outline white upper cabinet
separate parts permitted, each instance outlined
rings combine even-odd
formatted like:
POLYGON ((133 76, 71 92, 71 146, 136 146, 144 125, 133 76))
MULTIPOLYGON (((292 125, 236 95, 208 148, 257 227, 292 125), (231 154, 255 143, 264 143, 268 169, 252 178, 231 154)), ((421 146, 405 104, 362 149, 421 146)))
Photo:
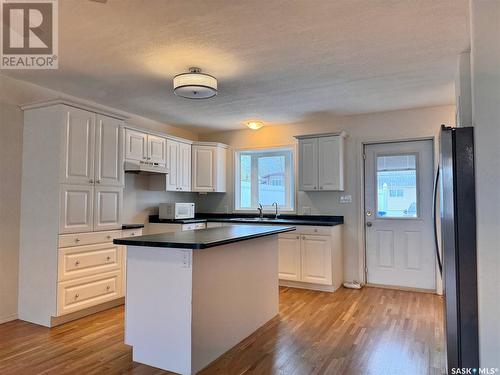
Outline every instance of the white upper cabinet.
POLYGON ((92 185, 70 185, 62 184, 61 187, 59 233, 67 233, 88 232, 93 230, 94 188, 92 185))
POLYGON ((148 145, 147 159, 149 162, 156 163, 164 165, 166 164, 167 154, 167 142, 166 138, 161 137, 149 134, 147 136, 147 147, 148 145))
POLYGON ((93 225, 93 230, 95 231, 117 229, 121 229, 122 221, 122 210, 123 190, 121 187, 103 186, 96 186, 95 191, 93 215, 94 220, 93 225))
POLYGON ((318 190, 318 139, 305 139, 303 140, 299 140, 299 190, 318 190))
POLYGON ((166 177, 166 191, 177 191, 179 187, 179 175, 178 171, 179 151, 179 142, 171 140, 167 140, 167 167, 168 173, 166 177))
POLYGON ((227 146, 222 144, 205 142, 200 142, 192 145, 192 191, 203 192, 226 192, 226 172, 227 146))
POLYGON ((125 158, 130 160, 143 161, 147 161, 148 145, 148 140, 147 142, 148 135, 145 133, 129 129, 125 129, 125 158))
POLYGON ((333 136, 329 137, 325 137, 319 138, 319 190, 344 190, 344 162, 343 158, 344 152, 344 138, 339 136, 333 136))
POLYGON ((96 116, 95 169, 95 183, 110 186, 123 186, 124 182, 123 165, 121 128, 123 124, 121 120, 116 119, 106 116, 98 115, 96 116))
POLYGON ((67 106, 64 106, 63 147, 61 165, 60 182, 74 184, 86 184, 93 183, 94 177, 94 156, 95 118, 95 114, 87 111, 67 106))
POLYGON ((344 190, 344 153, 345 133, 332 135, 304 136, 297 137, 299 140, 299 190, 306 191, 340 191, 344 190))
POLYGON ((179 191, 191 191, 191 160, 192 148, 190 144, 182 143, 182 141, 179 145, 179 156, 178 171, 179 191))

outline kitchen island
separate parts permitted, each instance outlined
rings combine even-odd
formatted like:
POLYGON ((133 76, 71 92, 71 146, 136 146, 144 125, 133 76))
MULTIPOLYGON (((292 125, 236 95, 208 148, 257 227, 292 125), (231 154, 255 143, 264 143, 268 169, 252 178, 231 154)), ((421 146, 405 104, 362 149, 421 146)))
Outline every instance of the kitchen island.
POLYGON ((271 226, 241 225, 190 231, 149 235, 113 240, 116 244, 127 245, 127 269, 125 319, 125 343, 133 346, 133 361, 183 374, 195 374, 278 314, 279 293, 278 288, 278 233, 293 231, 295 227, 285 226, 271 226))

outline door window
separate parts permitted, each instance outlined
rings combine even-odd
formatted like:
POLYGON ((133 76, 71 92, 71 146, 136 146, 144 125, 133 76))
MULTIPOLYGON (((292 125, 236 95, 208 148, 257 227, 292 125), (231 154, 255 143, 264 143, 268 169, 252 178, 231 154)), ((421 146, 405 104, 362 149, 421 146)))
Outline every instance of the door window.
POLYGON ((418 195, 417 186, 417 155, 413 154, 401 154, 399 155, 385 155, 377 156, 376 161, 377 172, 376 177, 377 195, 376 193, 377 209, 377 216, 380 218, 418 218, 418 203, 417 199, 418 195))

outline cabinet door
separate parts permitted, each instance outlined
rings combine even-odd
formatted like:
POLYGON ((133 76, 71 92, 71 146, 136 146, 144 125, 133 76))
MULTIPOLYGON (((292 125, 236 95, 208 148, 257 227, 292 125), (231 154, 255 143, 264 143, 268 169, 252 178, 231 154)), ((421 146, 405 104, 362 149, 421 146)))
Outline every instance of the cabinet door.
POLYGON ((167 140, 164 138, 152 135, 148 135, 147 140, 148 138, 148 161, 165 165, 167 157, 167 140))
POLYGON ((191 191, 191 144, 179 143, 179 156, 178 171, 179 191, 191 191))
POLYGON ((302 274, 301 281, 319 284, 332 285, 332 257, 331 240, 329 236, 325 236, 303 235, 301 239, 302 274))
POLYGON ((167 157, 166 164, 168 171, 166 178, 166 191, 177 191, 179 186, 179 173, 178 168, 179 160, 179 142, 174 141, 170 140, 167 140, 167 157))
POLYGON ((60 188, 61 189, 60 210, 60 233, 68 233, 89 232, 93 230, 93 199, 94 187, 91 185, 68 185, 62 184, 60 188))
POLYGON ((147 160, 147 146, 148 148, 147 139, 147 134, 145 133, 129 129, 125 129, 125 158, 131 160, 143 161, 147 160))
POLYGON ((122 186, 124 182, 122 152, 121 129, 122 121, 106 116, 96 115, 96 138, 95 169, 95 183, 111 186, 122 186))
POLYGON ((94 175, 95 119, 95 114, 84 110, 74 108, 66 107, 65 114, 65 121, 63 133, 64 135, 63 148, 61 162, 61 178, 60 182, 71 184, 86 184, 93 183, 94 175))
POLYGON ((316 190, 318 189, 318 139, 301 139, 299 142, 299 190, 305 191, 316 190))
POLYGON ((319 190, 343 190, 343 138, 339 136, 327 137, 319 138, 319 190))
POLYGON ((94 210, 94 229, 95 231, 116 229, 121 228, 122 222, 122 210, 123 188, 119 187, 97 186, 95 187, 94 210))
POLYGON ((301 277, 301 263, 300 236, 298 235, 287 234, 283 235, 279 235, 279 279, 300 281, 301 277))
POLYGON ((215 156, 216 148, 207 146, 193 146, 192 175, 193 175, 192 184, 192 191, 207 192, 215 191, 214 168, 215 156))

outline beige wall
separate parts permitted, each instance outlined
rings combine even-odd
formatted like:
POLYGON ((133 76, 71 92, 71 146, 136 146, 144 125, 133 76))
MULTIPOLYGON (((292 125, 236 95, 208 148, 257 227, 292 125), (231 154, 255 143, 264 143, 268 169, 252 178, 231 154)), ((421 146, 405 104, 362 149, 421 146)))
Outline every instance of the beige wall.
POLYGON ((496 0, 471 0, 471 63, 473 118, 475 138, 476 200, 477 224, 478 295, 480 363, 481 367, 496 368, 500 367, 500 260, 500 92, 500 2, 496 0))
MULTIPOLYGON (((23 114, 18 105, 61 97, 82 101, 76 98, 55 91, 0 75, 0 226, 0 323, 15 318, 17 311, 17 291, 19 236, 22 151, 23 114)), ((158 203, 168 201, 192 201, 197 198, 195 194, 186 193, 148 192, 148 182, 147 177, 127 174, 124 195, 124 223, 146 222, 148 214, 157 212, 158 203)), ((196 139, 197 135, 192 132, 162 124, 140 117, 123 113, 130 118, 127 122, 134 125, 190 139, 196 139)), ((87 101, 90 105, 94 104, 87 101)))
MULTIPOLYGON (((454 124, 455 109, 452 105, 351 116, 337 117, 327 113, 315 115, 298 123, 263 128, 257 131, 247 129, 199 135, 202 140, 223 142, 229 144, 233 149, 283 145, 295 143, 294 135, 313 134, 346 130, 348 134, 346 149, 346 186, 344 192, 297 192, 297 212, 301 213, 303 207, 310 207, 312 214, 328 214, 344 216, 344 280, 362 280, 363 253, 360 223, 361 165, 361 142, 384 140, 396 140, 429 137, 437 137, 441 123, 454 124), (349 204, 339 204, 339 196, 352 195, 353 202, 349 204)), ((233 208, 232 187, 229 194, 218 194, 203 196, 198 199, 198 212, 224 212, 233 208)), ((435 152, 437 156, 437 146, 435 152)))

